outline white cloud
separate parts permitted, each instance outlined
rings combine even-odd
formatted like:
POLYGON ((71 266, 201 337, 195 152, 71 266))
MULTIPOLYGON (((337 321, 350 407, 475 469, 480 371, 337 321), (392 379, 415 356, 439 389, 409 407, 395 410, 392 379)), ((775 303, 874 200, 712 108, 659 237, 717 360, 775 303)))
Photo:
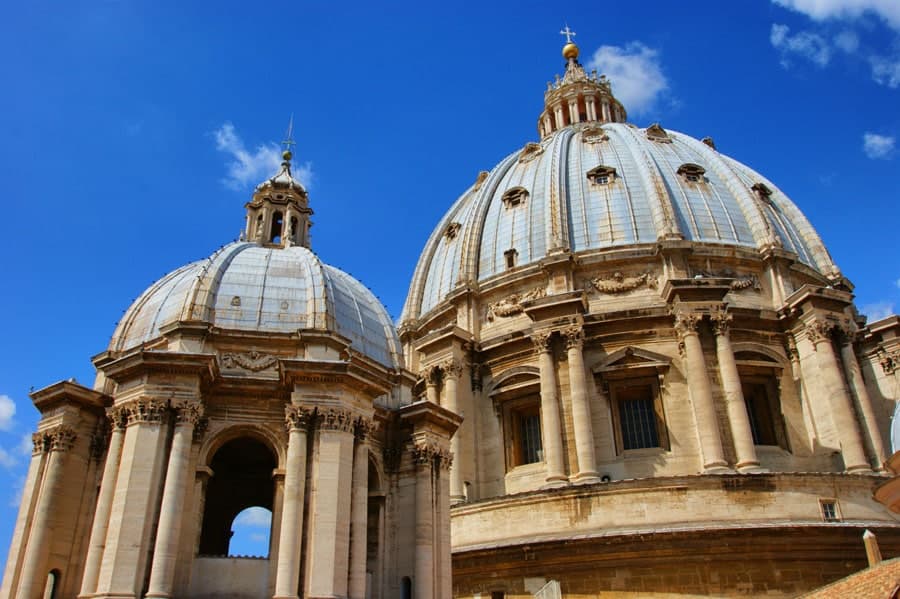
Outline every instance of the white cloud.
POLYGON ((890 58, 876 55, 870 58, 873 79, 878 83, 889 87, 893 89, 900 87, 900 57, 890 58))
POLYGON ((18 452, 22 455, 30 456, 32 454, 34 446, 32 435, 32 433, 24 433, 17 448, 18 452))
POLYGON ((0 394, 0 430, 10 430, 13 425, 14 417, 16 410, 15 402, 8 395, 0 394))
POLYGON ((21 503, 24 490, 25 480, 25 476, 19 476, 16 480, 13 486, 13 493, 9 500, 9 507, 18 509, 21 503))
POLYGON ((797 56, 807 59, 821 68, 827 66, 831 58, 831 49, 827 41, 821 35, 808 31, 801 31, 791 36, 789 26, 774 23, 770 32, 770 43, 780 52, 782 57, 781 64, 785 67, 790 66, 790 57, 797 56))
POLYGON ((900 30, 900 2, 896 0, 772 0, 778 5, 804 14, 815 20, 821 21, 828 19, 855 19, 866 13, 871 13, 876 15, 894 29, 900 30))
MULTIPOLYGON (((276 174, 282 161, 281 150, 277 144, 273 142, 261 144, 252 152, 248 150, 232 123, 226 122, 220 128, 213 132, 217 149, 229 155, 230 159, 226 166, 228 174, 222 183, 233 189, 242 189, 251 185, 255 185, 276 174)), ((312 179, 311 163, 300 165, 295 165, 292 169, 293 176, 308 188, 312 179)))
POLYGON ((892 154, 895 146, 895 138, 892 136, 885 136, 869 132, 863 134, 863 149, 866 155, 872 159, 886 159, 892 154))
POLYGON ((844 30, 835 35, 834 40, 834 45, 841 50, 849 54, 855 53, 859 48, 860 43, 859 36, 853 30, 844 30))
POLYGON ((860 308, 861 313, 867 316, 867 320, 870 322, 874 322, 886 318, 894 313, 894 306, 893 302, 878 302, 865 305, 860 308))
POLYGON ((18 462, 17 458, 10 452, 4 448, 0 447, 0 467, 11 469, 17 466, 18 462))
POLYGON ((241 525, 251 527, 269 528, 271 524, 271 519, 272 515, 270 511, 261 507, 252 507, 241 512, 235 520, 234 525, 236 526, 241 525))
POLYGON ((602 46, 596 51, 588 62, 587 66, 607 76, 612 84, 614 95, 621 101, 628 113, 638 114, 651 110, 659 98, 668 88, 668 82, 661 68, 658 51, 650 48, 639 42, 635 41, 623 46, 602 46))
POLYGON ((251 540, 258 543, 262 543, 266 541, 267 537, 267 535, 263 533, 253 533, 249 535, 250 539, 251 540))
POLYGON ((895 282, 897 287, 900 288, 900 278, 898 278, 896 282, 895 282))

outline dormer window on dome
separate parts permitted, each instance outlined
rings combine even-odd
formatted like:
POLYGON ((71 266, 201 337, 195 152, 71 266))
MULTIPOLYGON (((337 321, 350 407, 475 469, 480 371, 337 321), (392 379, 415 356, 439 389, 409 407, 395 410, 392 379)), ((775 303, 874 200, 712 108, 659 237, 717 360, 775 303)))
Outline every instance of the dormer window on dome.
POLYGON ((563 56, 567 60, 565 74, 561 79, 558 75, 553 83, 548 83, 545 95, 545 107, 538 120, 538 131, 543 138, 560 129, 578 123, 589 123, 626 122, 626 112, 621 103, 613 96, 610 83, 604 75, 598 75, 595 69, 588 74, 578 60, 579 48, 571 39, 576 34, 567 28, 561 34, 566 36, 567 42, 563 49, 563 56))
POLYGON ((663 128, 657 123, 655 123, 646 129, 646 135, 649 140, 661 143, 671 143, 672 139, 671 138, 664 128, 663 128))
POLYGON ((507 209, 511 209, 524 203, 527 199, 529 194, 527 190, 522 187, 514 187, 505 192, 502 197, 502 202, 507 209))
POLYGON ((519 157, 519 163, 525 163, 531 161, 543 153, 543 148, 540 144, 533 142, 529 142, 522 150, 519 157))
POLYGON ((587 172, 587 177, 590 182, 596 185, 607 185, 613 182, 616 177, 616 169, 613 167, 602 165, 593 168, 587 172))
POLYGON ((772 190, 767 186, 763 183, 756 183, 751 187, 752 191, 756 194, 757 198, 769 204, 773 203, 771 198, 772 194, 772 190))
POLYGON ((699 183, 705 181, 705 169, 701 166, 694 163, 684 163, 677 169, 676 174, 682 177, 686 181, 690 183, 699 183))

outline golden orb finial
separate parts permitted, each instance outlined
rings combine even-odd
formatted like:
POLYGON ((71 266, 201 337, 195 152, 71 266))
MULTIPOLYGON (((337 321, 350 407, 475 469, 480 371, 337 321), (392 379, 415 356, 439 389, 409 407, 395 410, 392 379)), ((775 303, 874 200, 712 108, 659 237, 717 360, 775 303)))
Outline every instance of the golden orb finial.
POLYGON ((290 161, 292 158, 292 153, 290 150, 287 150, 283 151, 282 156, 284 161, 290 161))
POLYGON ((565 28, 558 33, 565 36, 567 42, 563 48, 562 53, 563 57, 567 59, 577 59, 579 53, 579 49, 572 39, 577 34, 566 25, 566 24, 565 28))

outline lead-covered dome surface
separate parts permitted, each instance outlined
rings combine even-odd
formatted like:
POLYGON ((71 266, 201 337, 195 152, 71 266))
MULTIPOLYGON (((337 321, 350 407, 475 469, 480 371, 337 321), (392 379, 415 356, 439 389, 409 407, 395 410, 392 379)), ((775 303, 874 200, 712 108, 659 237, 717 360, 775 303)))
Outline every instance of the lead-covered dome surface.
POLYGON ((655 243, 662 239, 682 239, 694 242, 759 249, 774 245, 796 255, 798 261, 829 275, 835 268, 817 233, 797 207, 769 180, 748 167, 718 152, 711 144, 678 132, 666 131, 656 125, 643 129, 624 123, 585 123, 564 127, 506 157, 456 201, 429 238, 416 269, 401 321, 419 318, 441 303, 450 291, 467 283, 482 283, 509 271, 511 259, 515 268, 538 262, 557 248, 576 253, 655 243))
POLYGON ((267 247, 254 243, 236 242, 225 246, 207 259, 191 263, 170 273, 152 285, 129 308, 118 325, 110 344, 111 351, 122 351, 151 341, 161 336, 161 326, 178 321, 200 321, 225 330, 283 333, 291 333, 301 329, 318 329, 337 333, 349 339, 353 349, 388 367, 398 367, 400 354, 396 331, 383 305, 366 287, 345 272, 324 263, 306 247, 267 247))

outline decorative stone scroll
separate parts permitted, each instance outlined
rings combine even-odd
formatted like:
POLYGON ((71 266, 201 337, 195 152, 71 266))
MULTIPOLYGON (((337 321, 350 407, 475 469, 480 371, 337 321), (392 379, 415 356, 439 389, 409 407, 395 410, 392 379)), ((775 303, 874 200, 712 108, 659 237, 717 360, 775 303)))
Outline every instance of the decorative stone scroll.
POLYGON ((287 431, 296 430, 308 430, 315 419, 315 414, 313 410, 307 408, 290 405, 285 406, 285 426, 287 431))
POLYGON ((616 294, 631 291, 643 286, 653 289, 657 289, 657 281, 656 276, 649 272, 634 276, 626 276, 621 272, 617 271, 608 277, 590 279, 591 286, 599 292, 607 294, 616 294))
POLYGON ((733 315, 723 309, 720 309, 712 313, 710 317, 713 327, 714 334, 718 336, 728 336, 730 329, 733 319, 733 315))
POLYGON ((900 350, 889 352, 882 347, 879 347, 878 354, 879 362, 885 374, 892 374, 900 369, 900 350))
POLYGON ((550 352, 552 348, 552 331, 538 331, 531 334, 531 338, 537 352, 540 353, 550 352))
POLYGON ((230 352, 221 354, 221 361, 224 367, 230 369, 239 368, 253 372, 259 372, 274 367, 277 363, 277 357, 253 350, 246 352, 230 352))
POLYGON ((522 304, 529 301, 545 297, 547 290, 543 287, 538 287, 525 292, 513 294, 497 302, 492 303, 488 305, 487 314, 487 320, 492 321, 496 318, 503 318, 522 313, 524 309, 522 304))
POLYGON ((460 376, 462 372, 462 364, 457 360, 451 358, 440 363, 439 366, 445 378, 446 377, 450 377, 455 378, 460 376))

